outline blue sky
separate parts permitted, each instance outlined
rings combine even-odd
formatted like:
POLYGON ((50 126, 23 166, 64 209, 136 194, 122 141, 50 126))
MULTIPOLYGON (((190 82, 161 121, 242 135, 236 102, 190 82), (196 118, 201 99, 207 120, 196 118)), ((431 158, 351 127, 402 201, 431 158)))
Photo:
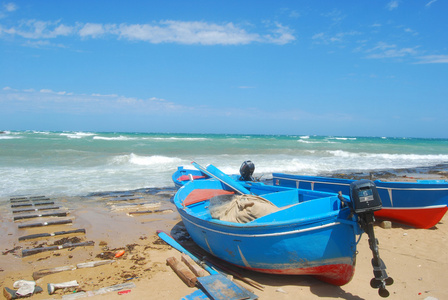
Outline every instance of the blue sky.
POLYGON ((116 131, 207 133, 283 134, 430 137, 448 138, 448 2, 443 0, 393 1, 158 1, 30 1, 0 1, 0 130, 116 131))

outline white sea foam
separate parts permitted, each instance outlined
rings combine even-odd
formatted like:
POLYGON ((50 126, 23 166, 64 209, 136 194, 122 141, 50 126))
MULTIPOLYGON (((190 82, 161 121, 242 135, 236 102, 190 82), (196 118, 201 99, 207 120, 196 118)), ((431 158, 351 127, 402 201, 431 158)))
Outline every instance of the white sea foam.
POLYGON ((97 140, 101 140, 118 141, 124 141, 133 139, 128 137, 122 136, 121 135, 117 137, 110 137, 98 136, 94 136, 93 139, 97 140))
POLYGON ((22 137, 18 136, 13 136, 4 134, 0 134, 0 139, 5 139, 3 140, 12 139, 19 139, 22 137))
POLYGON ((94 136, 97 134, 86 132, 75 132, 71 133, 63 133, 59 134, 62 136, 66 136, 68 138, 76 139, 80 139, 86 137, 94 136))
POLYGON ((190 138, 174 137, 156 137, 152 138, 148 138, 152 140, 170 141, 204 141, 211 140, 207 138, 195 137, 190 138))

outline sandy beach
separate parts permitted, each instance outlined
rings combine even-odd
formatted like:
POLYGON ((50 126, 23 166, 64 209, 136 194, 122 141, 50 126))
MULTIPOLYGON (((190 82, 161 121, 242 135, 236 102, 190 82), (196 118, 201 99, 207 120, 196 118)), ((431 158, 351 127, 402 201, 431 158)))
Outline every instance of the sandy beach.
MULTIPOLYGON (((130 292, 121 295, 116 291, 94 296, 93 299, 179 299, 197 290, 187 286, 166 263, 166 258, 175 257, 180 261, 180 253, 160 240, 156 234, 156 230, 163 230, 172 235, 189 250, 194 247, 173 204, 169 201, 175 190, 140 190, 131 192, 95 194, 80 198, 59 196, 51 199, 69 215, 63 218, 42 218, 15 221, 8 198, 1 207, 2 216, 0 227, 1 250, 0 263, 0 286, 11 288, 16 280, 33 280, 33 273, 45 269, 66 266, 74 266, 70 270, 44 276, 36 280, 36 284, 44 290, 34 295, 30 299, 61 299, 63 295, 75 294, 83 291, 88 292, 123 283, 131 284, 130 292), (22 257, 22 250, 53 245, 64 238, 70 242, 82 242, 93 241, 95 245, 49 251, 22 257), (19 237, 32 234, 64 231, 85 228, 86 234, 82 233, 18 241, 19 237), (19 229, 20 224, 62 219, 71 219, 72 224, 19 229), (59 289, 51 296, 47 291, 47 284, 66 282, 76 280, 79 284, 79 288, 59 289), (77 264, 114 258, 113 263, 89 268, 75 268, 77 264), (114 259, 115 253, 120 250, 126 251, 123 256, 114 259), (156 209, 161 212, 131 214, 135 211, 152 211, 156 209)), ((388 275, 396 282, 388 288, 391 294, 389 299, 448 299, 448 289, 445 282, 448 277, 448 254, 446 250, 448 231, 448 215, 439 224, 428 230, 413 228, 394 223, 390 229, 381 228, 379 220, 375 227, 381 257, 387 266, 388 275)), ((369 284, 373 274, 371 263, 372 255, 368 245, 367 235, 363 234, 358 246, 356 272, 351 282, 341 287, 333 286, 307 276, 277 276, 256 273, 238 269, 239 273, 264 286, 262 290, 256 289, 235 278, 236 282, 254 293, 261 299, 380 299, 376 289, 372 289, 369 284)), ((405 178, 409 179, 414 174, 407 174, 405 178)))

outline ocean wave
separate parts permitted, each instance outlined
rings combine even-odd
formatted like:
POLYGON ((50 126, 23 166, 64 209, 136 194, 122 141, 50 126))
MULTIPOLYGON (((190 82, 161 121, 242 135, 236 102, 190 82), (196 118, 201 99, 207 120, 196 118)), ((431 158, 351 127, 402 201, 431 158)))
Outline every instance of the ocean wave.
POLYGON ((95 136, 96 135, 95 133, 83 132, 75 132, 71 133, 62 133, 59 135, 64 136, 68 137, 66 138, 78 139, 91 136, 95 136))
POLYGON ((98 140, 118 141, 122 141, 133 140, 136 138, 132 138, 120 135, 121 136, 115 137, 110 137, 98 136, 94 136, 93 139, 98 140))
POLYGON ((209 138, 205 138, 193 137, 189 138, 175 137, 155 137, 153 138, 148 138, 146 139, 155 140, 159 140, 166 141, 164 140, 171 141, 205 141, 210 140, 209 138))
POLYGON ((328 153, 336 157, 355 158, 371 158, 391 160, 409 160, 416 161, 414 160, 431 161, 448 161, 448 155, 442 154, 400 154, 378 153, 371 153, 361 152, 357 153, 340 150, 329 150, 328 153))
POLYGON ((152 166, 171 165, 175 165, 182 162, 183 160, 179 158, 175 157, 171 157, 155 155, 151 156, 142 156, 133 153, 129 154, 116 156, 111 159, 112 164, 126 164, 128 163, 133 165, 142 166, 152 166))
POLYGON ((17 136, 13 136, 5 134, 0 134, 0 139, 6 140, 9 139, 19 139, 23 137, 17 136))
POLYGON ((344 141, 351 140, 357 140, 357 138, 353 137, 329 137, 326 139, 333 140, 340 140, 344 141))

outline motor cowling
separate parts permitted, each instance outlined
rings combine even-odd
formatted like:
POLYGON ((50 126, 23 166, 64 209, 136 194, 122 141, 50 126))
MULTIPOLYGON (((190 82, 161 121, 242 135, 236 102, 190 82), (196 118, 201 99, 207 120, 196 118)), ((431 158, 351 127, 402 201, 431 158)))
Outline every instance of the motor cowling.
POLYGON ((382 203, 375 184, 369 180, 361 180, 350 183, 350 198, 352 203, 353 209, 355 213, 359 214, 376 211, 382 209, 382 203))
POLYGON ((240 169, 241 180, 246 181, 254 181, 253 177, 252 176, 254 172, 255 168, 255 166, 253 162, 249 160, 245 161, 244 161, 241 166, 240 169))

